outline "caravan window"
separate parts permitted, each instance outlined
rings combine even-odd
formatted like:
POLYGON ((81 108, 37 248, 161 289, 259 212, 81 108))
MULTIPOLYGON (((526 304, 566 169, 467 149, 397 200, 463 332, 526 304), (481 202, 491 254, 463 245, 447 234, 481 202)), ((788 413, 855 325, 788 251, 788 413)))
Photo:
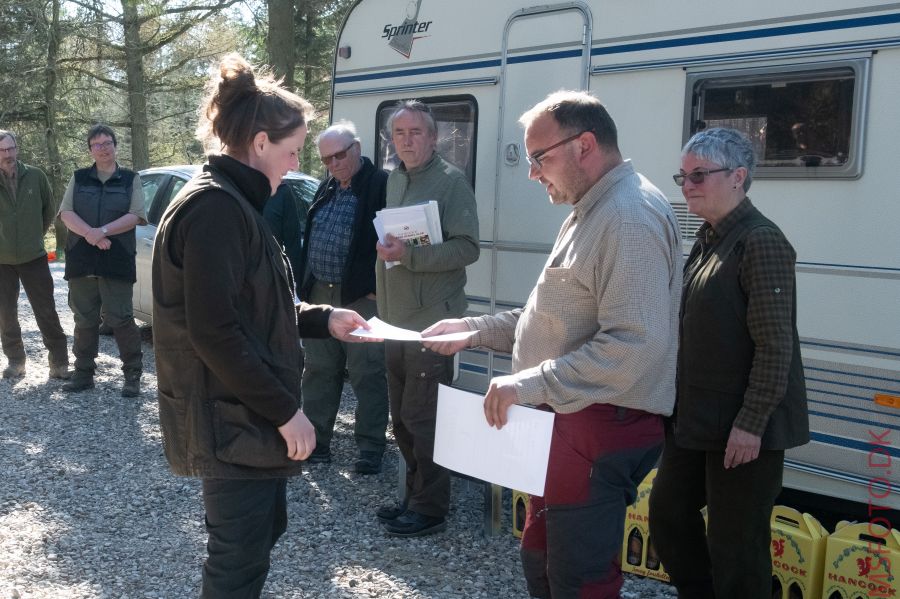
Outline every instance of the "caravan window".
MULTIPOLYGON (((429 105, 434 115, 437 126, 437 151, 444 159, 453 164, 465 174, 474 188, 475 178, 475 157, 477 122, 477 103, 473 96, 446 97, 418 98, 423 102, 429 105)), ((389 171, 396 167, 399 163, 387 124, 388 119, 396 106, 397 101, 383 102, 377 109, 376 130, 380 132, 375 163, 389 171)))
POLYGON ((685 132, 685 141, 695 132, 710 127, 730 127, 743 131, 754 144, 758 159, 757 178, 776 177, 811 178, 857 178, 862 172, 862 135, 868 58, 812 65, 806 64, 689 74, 690 113, 685 132))

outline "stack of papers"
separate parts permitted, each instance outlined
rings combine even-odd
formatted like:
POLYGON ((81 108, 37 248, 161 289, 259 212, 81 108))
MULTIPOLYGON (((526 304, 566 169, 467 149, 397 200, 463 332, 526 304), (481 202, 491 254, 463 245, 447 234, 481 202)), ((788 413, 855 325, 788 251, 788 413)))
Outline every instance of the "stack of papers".
MULTIPOLYGON (((386 235, 390 234, 403 241, 409 246, 416 246, 437 245, 443 242, 437 201, 434 200, 410 206, 384 209, 377 212, 373 221, 379 240, 383 245, 386 235)), ((387 269, 393 267, 398 262, 386 262, 387 269)))

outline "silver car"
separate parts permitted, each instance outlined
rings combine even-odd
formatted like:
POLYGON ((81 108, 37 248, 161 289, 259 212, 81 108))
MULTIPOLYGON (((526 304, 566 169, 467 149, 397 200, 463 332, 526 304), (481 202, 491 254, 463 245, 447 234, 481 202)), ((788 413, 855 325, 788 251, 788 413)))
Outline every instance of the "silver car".
MULTIPOLYGON (((158 224, 161 217, 169 203, 189 179, 201 172, 201 166, 186 165, 152 168, 140 171, 148 223, 140 226, 136 227, 137 247, 136 263, 137 279, 133 294, 134 317, 152 325, 151 255, 158 224)), ((305 214, 308 210, 320 182, 315 178, 305 174, 291 171, 284 177, 283 182, 288 185, 302 210, 301 226, 305 228, 305 214)))

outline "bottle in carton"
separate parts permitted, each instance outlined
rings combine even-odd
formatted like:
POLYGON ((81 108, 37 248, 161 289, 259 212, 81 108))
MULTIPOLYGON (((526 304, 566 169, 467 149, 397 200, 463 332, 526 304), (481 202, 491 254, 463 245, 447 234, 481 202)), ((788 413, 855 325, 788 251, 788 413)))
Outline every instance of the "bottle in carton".
POLYGON ((633 566, 639 566, 643 559, 643 536, 636 526, 634 527, 628 537, 627 563, 633 566))
POLYGON ((771 599, 783 599, 782 585, 780 580, 776 576, 772 576, 772 584, 771 599))
POLYGON ((649 535, 648 534, 647 543, 647 551, 646 566, 648 570, 657 571, 660 569, 660 561, 654 545, 649 535))
POLYGON ((521 533, 524 529, 526 514, 526 509, 527 509, 525 496, 520 495, 516 497, 516 502, 514 508, 515 529, 521 536, 521 533))

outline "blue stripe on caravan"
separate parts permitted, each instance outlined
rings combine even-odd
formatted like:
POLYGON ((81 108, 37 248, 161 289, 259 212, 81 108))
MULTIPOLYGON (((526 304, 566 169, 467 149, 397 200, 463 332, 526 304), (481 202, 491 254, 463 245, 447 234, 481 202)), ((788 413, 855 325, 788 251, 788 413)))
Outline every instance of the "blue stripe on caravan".
POLYGON ((379 73, 337 77, 333 80, 335 84, 370 80, 385 79, 400 76, 409 76, 439 73, 481 68, 496 67, 500 66, 500 59, 489 60, 440 66, 430 67, 410 68, 397 71, 391 71, 379 73))
POLYGON ((832 384, 843 387, 848 387, 854 389, 860 389, 870 391, 889 393, 891 391, 882 387, 877 387, 847 383, 826 379, 811 377, 807 376, 805 380, 820 383, 832 384))
MULTIPOLYGON (((842 393, 832 391, 828 391, 807 386, 807 391, 810 391, 827 395, 860 401, 872 402, 874 400, 870 397, 858 396, 842 393)), ((854 407, 852 406, 844 406, 847 407, 854 407)))
MULTIPOLYGON (((732 41, 763 38, 891 24, 900 22, 900 13, 885 15, 855 18, 832 21, 719 34, 712 34, 692 37, 617 45, 592 49, 591 54, 595 56, 647 50, 717 43, 732 41)), ((374 73, 334 77, 334 84, 340 84, 382 79, 486 68, 499 67, 501 63, 500 59, 485 60, 429 67, 410 68, 374 73)), ((564 51, 508 57, 508 63, 513 64, 576 57, 582 55, 580 50, 564 51)))
POLYGON ((810 410, 808 414, 815 416, 847 422, 866 425, 873 429, 878 428, 886 430, 900 431, 900 426, 896 425, 891 426, 885 423, 874 422, 869 420, 865 420, 858 418, 848 417, 829 413, 810 410))
MULTIPOLYGON (((871 452, 876 445, 863 441, 816 432, 810 432, 811 440, 828 445, 837 446, 861 451, 867 453, 871 452)), ((890 445, 877 445, 892 456, 900 458, 900 448, 890 445)), ((884 430, 877 430, 876 432, 880 433, 884 430)), ((894 439, 888 439, 893 443, 894 439)), ((878 453, 885 453, 880 451, 878 453)))
POLYGON ((827 348, 838 349, 848 351, 891 356, 900 357, 900 351, 887 351, 864 348, 853 347, 849 346, 831 343, 826 343, 807 341, 801 341, 801 346, 822 347, 827 348))
MULTIPOLYGON (((399 76, 409 76, 440 73, 501 66, 501 60, 497 59, 488 60, 440 66, 405 69, 398 71, 351 76, 336 77, 334 83, 349 83, 359 81, 391 78, 399 76)), ((511 64, 518 64, 578 57, 582 55, 582 50, 570 50, 508 57, 507 62, 511 64)))
POLYGON ((873 266, 849 264, 817 263, 819 262, 802 262, 798 261, 796 265, 809 266, 820 266, 840 268, 847 268, 867 270, 883 270, 887 271, 900 272, 900 268, 880 266, 873 266))
POLYGON ((561 51, 545 53, 516 56, 509 57, 506 61, 510 64, 515 64, 548 60, 554 60, 558 59, 578 57, 582 56, 582 50, 570 50, 568 51, 561 51))
POLYGON ((864 378, 894 383, 898 383, 898 378, 883 377, 879 376, 853 372, 809 366, 804 366, 805 370, 810 370, 835 374, 864 378))
POLYGON ((460 363, 459 369, 464 371, 471 372, 483 375, 487 374, 487 369, 488 368, 467 363, 460 363))
POLYGON ((846 409, 851 409, 855 412, 860 413, 875 414, 881 416, 886 416, 892 418, 900 418, 900 413, 890 413, 877 410, 859 408, 846 405, 847 404, 839 404, 820 400, 808 399, 808 404, 815 404, 832 407, 846 409))
POLYGON ((785 459, 785 466, 797 470, 826 476, 830 478, 847 481, 856 484, 883 489, 891 489, 890 485, 846 472, 823 467, 789 459, 785 459))
POLYGON ((645 42, 632 43, 593 49, 592 55, 597 56, 658 49, 710 44, 782 36, 814 33, 819 32, 892 24, 900 22, 900 13, 853 18, 830 21, 751 30, 645 42))

